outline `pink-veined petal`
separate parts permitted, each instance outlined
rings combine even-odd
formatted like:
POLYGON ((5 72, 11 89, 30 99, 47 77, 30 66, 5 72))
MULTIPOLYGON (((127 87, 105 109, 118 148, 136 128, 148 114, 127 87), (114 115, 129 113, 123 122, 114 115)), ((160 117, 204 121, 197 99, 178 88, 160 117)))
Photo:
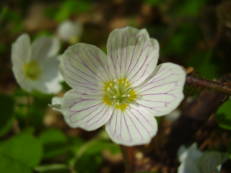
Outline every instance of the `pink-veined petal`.
POLYGON ((112 140, 116 143, 128 146, 138 145, 145 144, 149 143, 154 135, 156 134, 157 130, 157 123, 154 117, 150 115, 150 113, 143 108, 136 105, 133 105, 125 111, 123 111, 115 109, 111 118, 107 124, 106 125, 106 130, 112 140))
POLYGON ((171 63, 164 63, 160 65, 159 65, 156 70, 150 78, 144 83, 138 87, 137 86, 137 90, 140 92, 141 98, 137 100, 137 103, 142 106, 146 108, 153 113, 154 116, 159 116, 167 114, 174 110, 180 103, 182 101, 183 97, 183 88, 185 81, 186 74, 182 67, 178 65, 171 63))
POLYGON ((96 93, 101 92, 102 88, 102 82, 108 80, 110 75, 106 66, 107 58, 105 54, 98 48, 92 45, 82 43, 78 43, 73 46, 69 47, 65 52, 61 58, 61 71, 66 82, 74 89, 92 93, 96 93))
POLYGON ((149 35, 145 29, 140 30, 130 27, 124 27, 126 28, 116 29, 110 33, 107 44, 108 55, 111 61, 111 68, 114 69, 117 78, 123 77, 127 77, 135 86, 139 84, 145 80, 154 70, 156 66, 159 55, 159 46, 158 42, 154 39, 150 39, 149 35))
POLYGON ((65 120, 69 126, 73 127, 74 128, 79 127, 81 128, 89 131, 94 130, 102 126, 108 121, 112 114, 112 109, 109 108, 109 107, 102 103, 101 98, 89 95, 85 93, 78 92, 75 90, 69 90, 64 96, 63 100, 62 111, 61 111, 64 115, 65 120))

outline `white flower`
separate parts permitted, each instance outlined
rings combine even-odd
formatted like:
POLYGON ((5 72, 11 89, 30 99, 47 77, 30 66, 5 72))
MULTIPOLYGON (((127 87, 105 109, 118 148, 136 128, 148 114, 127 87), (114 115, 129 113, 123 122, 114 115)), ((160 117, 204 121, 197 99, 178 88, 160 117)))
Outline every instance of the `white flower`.
POLYGON ((62 112, 62 110, 63 98, 61 97, 53 97, 50 105, 49 106, 54 110, 62 112))
POLYGON ((78 42, 79 39, 82 33, 83 28, 82 24, 76 21, 74 22, 68 20, 63 22, 59 25, 57 32, 58 36, 61 40, 71 43, 69 44, 74 44, 74 43, 78 42))
POLYGON ((196 144, 194 142, 189 148, 181 147, 179 150, 178 156, 179 160, 181 163, 178 169, 178 173, 219 173, 220 171, 221 165, 227 158, 225 154, 218 152, 214 151, 210 151, 202 152, 198 149, 196 144))
POLYGON ((150 37, 145 29, 139 30, 129 27, 114 30, 110 35, 107 44, 108 57, 98 48, 90 44, 79 43, 68 48, 63 55, 61 59, 61 71, 64 75, 64 79, 73 89, 69 91, 64 95, 62 109, 66 122, 72 127, 79 127, 89 131, 94 130, 106 124, 106 131, 114 142, 121 144, 130 146, 149 143, 151 139, 157 132, 157 120, 152 116, 161 116, 167 114, 177 107, 183 98, 183 87, 185 80, 185 71, 180 66, 170 63, 164 63, 160 65, 156 66, 159 55, 159 46, 158 42, 150 37))
POLYGON ((43 93, 55 93, 61 90, 60 80, 62 79, 58 71, 59 61, 56 56, 60 47, 59 41, 57 39, 46 37, 41 37, 36 40, 31 44, 29 36, 27 34, 23 34, 13 43, 11 55, 13 68, 13 72, 18 83, 24 90, 30 92, 34 90, 39 91, 43 93))

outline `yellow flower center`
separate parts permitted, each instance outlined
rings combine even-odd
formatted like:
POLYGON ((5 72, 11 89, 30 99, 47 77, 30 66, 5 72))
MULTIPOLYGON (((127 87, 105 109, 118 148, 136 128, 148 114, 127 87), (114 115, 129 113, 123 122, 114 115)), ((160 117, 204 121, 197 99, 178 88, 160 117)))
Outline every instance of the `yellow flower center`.
POLYGON ((135 91, 131 86, 130 82, 125 78, 121 78, 109 81, 108 81, 104 83, 103 92, 104 90, 103 102, 107 105, 112 106, 117 109, 120 109, 121 111, 125 111, 129 104, 133 102, 137 99, 137 95, 135 91))
POLYGON ((41 74, 41 69, 39 65, 36 61, 33 60, 29 62, 25 64, 24 63, 23 70, 24 74, 27 78, 31 80, 35 80, 38 79, 41 74))

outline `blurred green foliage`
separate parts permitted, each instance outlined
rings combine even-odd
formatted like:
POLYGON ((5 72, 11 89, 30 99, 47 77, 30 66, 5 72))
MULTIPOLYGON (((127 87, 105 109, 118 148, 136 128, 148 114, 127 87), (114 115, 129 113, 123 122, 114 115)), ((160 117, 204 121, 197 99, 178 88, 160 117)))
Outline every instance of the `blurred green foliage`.
POLYGON ((65 20, 74 15, 76 15, 89 11, 91 9, 91 5, 92 5, 90 0, 77 0, 79 1, 73 0, 66 0, 62 2, 61 2, 58 8, 48 8, 47 13, 48 17, 49 16, 58 22, 64 21, 65 20))
POLYGON ((31 134, 27 132, 21 132, 20 134, 13 137, 5 141, 0 143, 0 168, 1 172, 12 173, 27 173, 32 172, 32 169, 39 164, 42 158, 43 152, 42 145, 39 139, 36 138, 31 134))

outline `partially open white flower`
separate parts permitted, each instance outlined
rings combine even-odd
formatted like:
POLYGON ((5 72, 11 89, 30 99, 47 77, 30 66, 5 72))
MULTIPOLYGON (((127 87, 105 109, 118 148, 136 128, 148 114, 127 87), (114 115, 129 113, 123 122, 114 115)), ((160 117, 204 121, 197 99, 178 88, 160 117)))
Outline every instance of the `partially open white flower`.
POLYGON ((71 43, 69 44, 74 44, 74 43, 78 42, 79 39, 82 33, 83 28, 82 24, 76 21, 75 22, 73 21, 68 20, 63 22, 59 25, 57 32, 58 36, 61 40, 71 43))
POLYGON ((196 144, 194 143, 189 148, 185 148, 183 145, 179 150, 178 155, 179 160, 181 163, 178 169, 178 173, 219 173, 220 171, 221 165, 227 158, 225 154, 223 153, 218 152, 214 151, 208 151, 202 152, 198 149, 196 144))
POLYGON ((60 111, 62 111, 63 97, 53 97, 51 101, 51 104, 49 106, 54 110, 62 112, 60 111))
POLYGON ((113 141, 117 143, 130 146, 149 143, 151 139, 157 132, 157 120, 152 116, 161 116, 167 114, 177 107, 183 98, 183 87, 185 80, 185 72, 182 67, 172 63, 164 63, 160 65, 156 66, 159 55, 159 46, 158 42, 150 37, 145 29, 140 30, 129 27, 114 30, 110 35, 107 44, 108 57, 98 48, 90 44, 79 43, 68 48, 61 58, 61 70, 64 76, 64 79, 73 89, 67 92, 64 96, 62 107, 62 112, 67 123, 72 127, 79 127, 89 131, 94 130, 106 124, 106 130, 113 141))
POLYGON ((13 68, 13 72, 18 83, 24 90, 30 92, 34 90, 39 91, 43 93, 56 93, 60 91, 61 87, 60 83, 59 83, 62 79, 60 75, 58 65, 59 67, 59 61, 57 57, 58 52, 60 47, 59 41, 55 38, 43 37, 37 39, 31 44, 29 36, 27 34, 23 34, 13 43, 11 55, 12 62, 13 68))

